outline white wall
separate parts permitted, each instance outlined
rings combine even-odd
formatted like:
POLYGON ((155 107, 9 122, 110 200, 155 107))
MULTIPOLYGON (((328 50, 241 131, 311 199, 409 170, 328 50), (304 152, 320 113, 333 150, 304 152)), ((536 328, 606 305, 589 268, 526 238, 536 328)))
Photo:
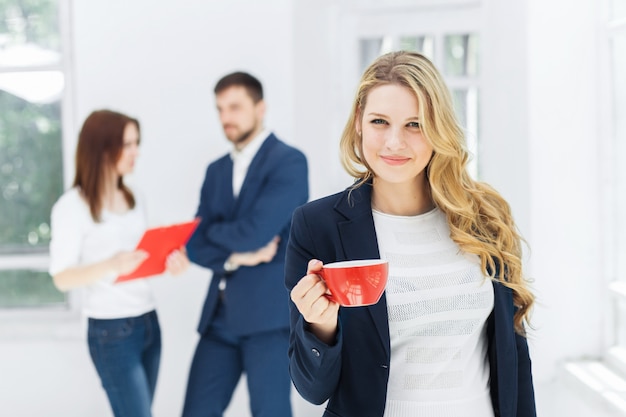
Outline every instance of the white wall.
MULTIPOLYGON (((236 69, 247 70, 258 76, 265 86, 268 109, 267 125, 285 139, 301 148, 309 157, 312 198, 340 190, 348 181, 339 168, 336 142, 348 109, 339 109, 340 91, 351 90, 342 83, 341 55, 338 24, 348 11, 336 0, 249 0, 172 2, 163 0, 96 0, 73 2, 74 130, 78 128, 88 113, 97 108, 113 108, 140 118, 142 125, 142 154, 133 180, 146 196, 153 225, 189 219, 194 213, 206 164, 229 149, 215 113, 212 89, 219 76, 236 69)), ((508 198, 531 249, 528 265, 538 295, 531 349, 538 388, 555 378, 557 365, 566 358, 600 354, 604 344, 599 222, 599 158, 597 138, 595 42, 596 22, 594 0, 526 0, 483 0, 483 116, 482 175, 508 198)), ((82 325, 76 315, 59 312, 25 315, 18 313, 0 317, 0 414, 15 417, 42 415, 109 417, 106 400, 88 356, 82 325)), ((197 337, 195 330, 210 273, 196 266, 180 278, 153 278, 162 326, 164 347, 154 412, 156 417, 168 417, 180 414, 188 369, 197 337)), ((240 383, 227 416, 248 416, 245 388, 240 383)), ((294 391, 293 402, 297 417, 318 416, 322 410, 303 402, 294 391)), ((72 164, 76 130, 70 133, 66 163, 72 164)))
POLYGON ((529 232, 530 184, 529 174, 530 168, 528 138, 529 133, 528 122, 529 109, 528 84, 528 42, 527 38, 528 28, 527 2, 512 0, 485 0, 481 38, 481 65, 480 128, 479 149, 480 177, 498 190, 507 200, 511 206, 520 231, 526 236, 529 232))
POLYGON ((294 56, 295 102, 295 136, 301 149, 306 153, 309 161, 310 195, 312 199, 337 192, 350 184, 350 179, 341 168, 339 160, 339 137, 350 109, 339 105, 342 90, 356 89, 358 79, 354 81, 354 85, 341 86, 340 65, 341 44, 338 23, 341 9, 334 0, 317 0, 315 1, 294 1, 294 56))
POLYGON ((528 107, 530 211, 531 276, 535 279, 538 301, 535 319, 534 361, 536 377, 542 380, 554 377, 555 368, 566 359, 587 356, 600 356, 609 336, 605 332, 607 307, 602 258, 601 153, 598 101, 599 93, 599 2, 592 0, 569 1, 565 0, 529 0, 528 5, 528 107))

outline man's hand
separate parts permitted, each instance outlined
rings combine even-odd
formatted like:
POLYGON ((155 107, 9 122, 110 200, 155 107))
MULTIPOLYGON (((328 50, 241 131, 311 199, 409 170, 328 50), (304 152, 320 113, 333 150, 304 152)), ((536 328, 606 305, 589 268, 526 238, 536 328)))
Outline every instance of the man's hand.
POLYGON ((276 254, 280 240, 279 236, 275 236, 270 242, 258 250, 250 252, 238 252, 232 253, 227 262, 234 267, 245 266, 255 266, 264 263, 270 262, 276 254))
POLYGON ((183 273, 189 267, 190 263, 189 259, 188 259, 186 250, 184 246, 174 251, 169 254, 166 260, 166 269, 170 274, 175 275, 179 275, 183 273))

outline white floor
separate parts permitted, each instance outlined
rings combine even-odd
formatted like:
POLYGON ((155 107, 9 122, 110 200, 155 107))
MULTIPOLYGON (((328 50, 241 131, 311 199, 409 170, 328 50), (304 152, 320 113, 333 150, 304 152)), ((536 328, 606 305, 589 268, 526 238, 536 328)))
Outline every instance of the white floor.
MULTIPOLYGON (((537 412, 538 417, 626 417, 625 413, 621 414, 584 389, 577 385, 573 384, 561 375, 559 379, 554 381, 535 385, 537 412)), ((294 417, 320 417, 323 413, 323 407, 306 403, 294 393, 292 403, 294 410, 294 417)), ((247 409, 244 388, 241 384, 233 399, 233 403, 224 417, 250 417, 247 409)))
MULTIPOLYGON (((545 383, 535 384, 537 411, 537 417, 626 417, 626 414, 618 412, 578 385, 570 381, 562 373, 557 380, 545 383)), ((240 384, 231 404, 224 417, 251 417, 247 408, 247 401, 244 384, 240 384)), ((292 398, 292 403, 294 411, 294 417, 320 417, 323 413, 323 406, 315 406, 307 403, 294 392, 292 398)))
POLYGON ((537 412, 538 417, 559 417, 563 416, 572 417, 624 417, 626 414, 620 413, 609 407, 603 402, 579 387, 570 384, 562 378, 557 381, 535 385, 537 412))
MULTIPOLYGON (((535 385, 537 412, 538 417, 626 417, 626 414, 619 414, 579 387, 569 384, 563 377, 559 380, 535 385)), ((247 407, 247 396, 245 392, 245 379, 243 379, 238 387, 229 408, 225 413, 225 417, 251 417, 247 407)), ((294 411, 294 417, 320 417, 323 413, 323 406, 315 406, 307 403, 294 392, 292 396, 292 403, 294 411)))

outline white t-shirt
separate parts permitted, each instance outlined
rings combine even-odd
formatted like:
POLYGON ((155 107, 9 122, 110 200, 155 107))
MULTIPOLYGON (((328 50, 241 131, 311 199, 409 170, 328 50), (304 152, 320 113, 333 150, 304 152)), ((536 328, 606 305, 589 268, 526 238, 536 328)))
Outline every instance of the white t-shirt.
POLYGON ((461 251, 459 247, 450 237, 450 230, 444 213, 439 208, 418 216, 394 216, 374 211, 373 215, 381 257, 389 261, 389 277, 386 289, 386 297, 389 320, 391 359, 385 417, 488 417, 494 415, 489 392, 489 365, 487 354, 486 321, 494 306, 493 283, 483 272, 478 257, 461 251))
MULTIPOLYGON (((49 274, 54 275, 68 268, 102 261, 123 250, 134 250, 146 228, 146 217, 141 199, 135 193, 136 207, 123 214, 119 214, 103 211, 101 223, 93 222, 88 205, 81 196, 77 188, 72 188, 62 195, 52 208, 51 219, 51 233, 49 274)), ((82 308, 87 317, 103 319, 135 317, 155 309, 155 303, 151 288, 145 279, 138 279, 114 285, 116 277, 113 273, 96 282, 81 288, 83 292, 82 308)))

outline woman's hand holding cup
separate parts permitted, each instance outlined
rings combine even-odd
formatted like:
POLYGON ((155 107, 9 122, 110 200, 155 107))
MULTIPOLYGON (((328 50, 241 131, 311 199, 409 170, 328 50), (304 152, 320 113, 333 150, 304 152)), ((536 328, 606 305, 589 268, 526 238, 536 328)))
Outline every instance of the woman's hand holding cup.
POLYGON ((305 275, 291 291, 291 299, 299 310, 305 320, 310 326, 310 331, 317 337, 325 343, 330 344, 334 342, 337 330, 339 304, 327 298, 328 289, 325 283, 317 273, 321 270, 323 266, 322 262, 313 258, 308 264, 307 275, 305 275))

